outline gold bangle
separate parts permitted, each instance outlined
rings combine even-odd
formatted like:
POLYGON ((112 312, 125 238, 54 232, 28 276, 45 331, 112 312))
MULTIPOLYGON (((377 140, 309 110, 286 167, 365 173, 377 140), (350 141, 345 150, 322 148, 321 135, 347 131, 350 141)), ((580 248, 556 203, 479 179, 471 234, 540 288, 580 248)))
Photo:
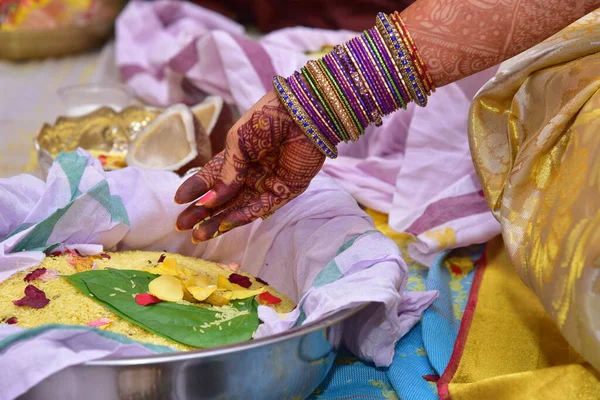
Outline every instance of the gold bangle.
POLYGON ((331 87, 334 88, 334 92, 337 99, 343 106, 344 113, 351 117, 352 119, 354 129, 348 131, 350 141, 356 141, 359 139, 361 132, 359 129, 360 123, 357 118, 356 115, 352 116, 353 111, 347 99, 343 99, 341 95, 341 91, 336 90, 335 85, 334 79, 330 71, 329 74, 327 68, 323 62, 323 58, 317 61, 317 62, 321 70, 324 74, 328 81, 331 87))
POLYGON ((356 129, 355 125, 343 104, 339 99, 335 91, 328 80, 325 74, 321 69, 319 65, 316 61, 312 60, 305 65, 315 79, 317 84, 325 95, 324 97, 340 120, 345 131, 343 133, 346 141, 350 140, 349 132, 355 131, 356 129))

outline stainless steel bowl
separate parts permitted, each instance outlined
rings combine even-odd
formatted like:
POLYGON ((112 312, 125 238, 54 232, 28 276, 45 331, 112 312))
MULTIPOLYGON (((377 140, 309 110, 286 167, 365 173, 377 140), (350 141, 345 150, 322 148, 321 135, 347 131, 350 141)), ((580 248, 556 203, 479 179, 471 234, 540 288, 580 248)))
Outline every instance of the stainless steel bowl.
POLYGON ((106 359, 68 368, 51 376, 19 398, 23 400, 47 400, 51 399, 70 400, 159 400, 223 399, 230 400, 242 399, 275 400, 302 400, 313 392, 329 372, 340 345, 343 321, 356 313, 360 309, 348 309, 320 321, 275 336, 215 349, 122 359, 106 359))

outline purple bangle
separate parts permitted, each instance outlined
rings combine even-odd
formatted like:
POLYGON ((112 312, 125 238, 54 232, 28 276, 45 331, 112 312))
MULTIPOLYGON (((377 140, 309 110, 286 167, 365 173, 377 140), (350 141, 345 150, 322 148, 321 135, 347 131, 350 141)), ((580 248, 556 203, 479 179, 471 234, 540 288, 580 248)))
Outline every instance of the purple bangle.
POLYGON ((335 61, 332 55, 334 53, 330 53, 323 58, 324 63, 326 64, 328 68, 335 78, 343 93, 353 110, 352 110, 359 121, 363 130, 368 124, 368 122, 365 122, 364 115, 358 103, 358 98, 354 92, 352 91, 352 87, 348 83, 341 69, 335 61))
POLYGON ((344 90, 351 94, 352 102, 356 108, 355 111, 364 130, 370 123, 370 119, 362 97, 357 88, 352 82, 352 78, 347 71, 336 52, 333 51, 328 54, 335 71, 337 71, 341 78, 340 82, 344 86, 344 90))
POLYGON ((368 83, 376 96, 376 100, 380 105, 385 115, 389 114, 392 107, 388 104, 387 98, 383 95, 384 88, 380 88, 379 82, 375 78, 375 74, 370 64, 359 43, 357 43, 356 39, 353 39, 348 42, 349 47, 353 53, 355 58, 360 65, 366 78, 368 83))
POLYGON ((335 135, 332 135, 331 131, 323 119, 319 118, 324 114, 319 115, 316 113, 320 112, 317 110, 316 103, 311 101, 299 84, 295 73, 286 80, 293 93, 298 99, 305 111, 324 136, 335 146, 340 142, 339 138, 335 135))
POLYGON ((372 100, 378 104, 381 111, 385 116, 386 110, 380 98, 380 95, 375 84, 372 79, 370 72, 366 66, 362 57, 358 52, 352 39, 345 44, 352 54, 357 64, 356 67, 361 70, 363 76, 365 80, 364 84, 369 87, 373 95, 372 100))
POLYGON ((358 89, 352 84, 352 79, 345 69, 337 56, 334 52, 331 52, 329 56, 334 70, 339 74, 341 83, 344 87, 344 91, 350 94, 352 103, 355 108, 355 112, 358 117, 363 128, 363 130, 370 124, 370 120, 358 89))
POLYGON ((397 71, 389 53, 378 31, 374 28, 369 30, 370 36, 375 44, 385 63, 396 86, 399 90, 403 100, 407 105, 411 100, 402 81, 400 76, 394 71, 397 71))
POLYGON ((380 61, 377 57, 364 34, 356 38, 369 66, 371 67, 376 80, 379 84, 382 95, 388 100, 387 104, 392 108, 388 110, 388 114, 393 112, 401 106, 396 96, 393 95, 393 89, 390 85, 394 83, 388 81, 385 76, 385 72, 382 65, 380 65, 380 61))
MULTIPOLYGON (((353 87, 357 89, 364 105, 370 121, 374 123, 378 126, 381 125, 381 117, 372 97, 367 92, 365 86, 367 83, 363 81, 358 72, 354 63, 348 54, 345 48, 341 46, 336 46, 334 49, 338 56, 344 68, 349 75, 354 77, 351 81, 354 81, 353 87)), ((347 51, 350 51, 349 47, 347 51)))

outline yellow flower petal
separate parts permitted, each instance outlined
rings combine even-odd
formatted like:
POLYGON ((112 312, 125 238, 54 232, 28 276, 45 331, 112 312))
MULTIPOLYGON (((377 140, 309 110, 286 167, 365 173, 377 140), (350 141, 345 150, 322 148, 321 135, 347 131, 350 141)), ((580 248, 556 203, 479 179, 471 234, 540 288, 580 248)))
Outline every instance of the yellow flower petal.
POLYGON ((244 289, 229 291, 231 292, 226 292, 231 294, 231 296, 230 300, 234 300, 245 299, 251 297, 253 297, 265 292, 266 288, 263 288, 265 287, 254 290, 244 289))
POLYGON ((203 287, 195 286, 191 286, 187 287, 187 289, 195 299, 199 301, 203 301, 205 300, 210 296, 217 290, 217 286, 215 285, 211 285, 203 287))
POLYGON ((227 290, 231 290, 231 291, 240 289, 242 287, 236 284, 231 283, 228 279, 228 278, 222 275, 219 275, 217 279, 217 284, 219 288, 220 289, 227 290))
POLYGON ((216 286, 214 282, 208 277, 204 275, 199 275, 192 277, 184 281, 185 286, 188 287, 194 287, 192 286, 203 287, 216 286))
POLYGON ((176 302, 183 300, 184 295, 183 286, 181 280, 173 276, 167 275, 161 275, 150 282, 148 287, 151 294, 164 301, 176 302))

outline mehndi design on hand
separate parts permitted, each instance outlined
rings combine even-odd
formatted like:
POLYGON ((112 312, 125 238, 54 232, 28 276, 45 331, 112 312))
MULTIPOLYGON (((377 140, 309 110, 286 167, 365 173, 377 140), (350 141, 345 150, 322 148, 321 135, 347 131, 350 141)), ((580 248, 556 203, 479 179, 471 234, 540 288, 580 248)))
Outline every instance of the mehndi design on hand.
POLYGON ((225 150, 213 158, 207 165, 181 185, 175 197, 175 201, 182 204, 196 201, 180 214, 176 224, 177 230, 188 230, 194 228, 193 237, 194 242, 204 241, 260 218, 267 217, 285 204, 305 191, 312 179, 321 168, 325 158, 293 120, 274 94, 270 92, 251 110, 247 113, 248 119, 238 122, 229 133, 225 150))

